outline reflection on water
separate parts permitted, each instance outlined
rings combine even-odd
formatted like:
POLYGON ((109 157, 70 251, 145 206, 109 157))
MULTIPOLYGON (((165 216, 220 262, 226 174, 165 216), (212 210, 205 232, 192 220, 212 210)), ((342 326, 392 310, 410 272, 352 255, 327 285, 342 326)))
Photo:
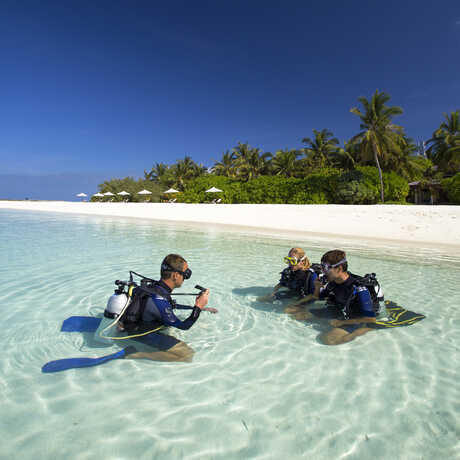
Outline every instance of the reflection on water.
POLYGON ((459 301, 460 265, 456 251, 381 243, 372 244, 326 239, 269 235, 116 218, 0 211, 1 299, 4 327, 0 342, 5 355, 1 361, 2 456, 10 458, 58 458, 280 458, 393 458, 397 459, 454 458, 460 430, 458 404, 459 335, 460 331, 459 301), (41 374, 40 367, 47 361, 66 357, 101 356, 119 347, 100 348, 88 334, 59 332, 61 320, 73 315, 100 315, 117 279, 126 279, 129 269, 158 278, 160 260, 169 252, 181 253, 188 260, 194 275, 182 290, 187 291, 196 283, 211 288, 211 305, 219 309, 218 315, 203 314, 191 330, 173 332, 197 351, 192 364, 158 363, 122 359, 97 367, 49 375, 41 374), (256 301, 278 282, 284 256, 291 246, 302 246, 312 261, 318 261, 324 251, 340 247, 347 251, 351 270, 356 273, 376 272, 388 298, 428 317, 420 323, 406 328, 373 332, 340 347, 325 347, 316 340, 319 333, 315 325, 296 322, 283 313, 283 303, 265 304, 256 301))

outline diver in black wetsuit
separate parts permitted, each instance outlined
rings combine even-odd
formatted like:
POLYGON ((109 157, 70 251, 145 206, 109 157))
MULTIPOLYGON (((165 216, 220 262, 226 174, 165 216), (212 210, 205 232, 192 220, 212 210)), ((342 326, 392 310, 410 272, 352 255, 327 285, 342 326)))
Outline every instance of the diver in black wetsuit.
POLYGON ((314 298, 328 301, 325 308, 306 309, 299 306, 289 312, 295 319, 311 321, 318 319, 327 319, 333 328, 320 336, 320 340, 326 345, 336 345, 347 342, 374 329, 366 327, 366 323, 374 323, 379 309, 378 298, 374 301, 368 289, 360 283, 360 278, 348 272, 348 265, 345 252, 340 250, 327 251, 322 257, 321 264, 326 285, 322 285, 318 278, 315 282, 314 298))
MULTIPOLYGON (((206 308, 209 295, 209 288, 197 296, 193 307, 176 305, 171 296, 171 292, 182 285, 185 279, 189 279, 192 273, 185 259, 175 254, 169 254, 163 261, 161 267, 161 280, 155 283, 154 292, 146 303, 142 315, 142 320, 144 324, 155 321, 164 325, 186 330, 190 328, 199 317, 202 310, 206 310, 217 314, 217 309, 206 308), (191 309, 192 311, 188 318, 181 320, 174 314, 173 308, 191 309)), ((171 336, 158 332, 154 332, 139 340, 141 342, 159 349, 161 351, 149 352, 135 352, 127 355, 127 359, 149 359, 159 361, 191 361, 194 353, 193 349, 183 342, 171 336)))
POLYGON ((289 252, 287 257, 284 258, 284 262, 289 266, 281 272, 281 277, 279 283, 273 289, 272 293, 266 296, 257 299, 261 302, 268 302, 276 300, 281 300, 293 298, 298 299, 302 299, 307 297, 312 298, 314 291, 314 282, 318 276, 311 267, 311 264, 306 255, 304 250, 300 248, 292 248, 289 252))

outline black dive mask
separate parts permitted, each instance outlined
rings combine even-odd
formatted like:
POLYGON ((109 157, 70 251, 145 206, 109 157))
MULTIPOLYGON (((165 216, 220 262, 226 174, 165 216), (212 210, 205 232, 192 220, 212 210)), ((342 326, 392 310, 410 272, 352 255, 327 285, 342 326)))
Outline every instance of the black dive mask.
POLYGON ((176 272, 182 275, 185 281, 186 280, 191 278, 192 273, 191 269, 188 268, 184 271, 182 271, 175 269, 168 264, 164 262, 163 262, 161 266, 161 270, 164 271, 176 272))

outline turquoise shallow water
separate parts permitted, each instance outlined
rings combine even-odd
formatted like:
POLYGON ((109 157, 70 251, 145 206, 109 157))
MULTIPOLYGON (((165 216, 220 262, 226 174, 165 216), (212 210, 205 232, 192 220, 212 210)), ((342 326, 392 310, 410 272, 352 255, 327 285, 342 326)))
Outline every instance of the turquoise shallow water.
POLYGON ((459 252, 375 243, 371 246, 343 241, 282 237, 124 219, 21 212, 0 210, 0 291, 2 322, 0 373, 2 458, 40 459, 61 458, 87 459, 176 458, 198 459, 297 458, 320 459, 413 459, 458 458, 460 431, 460 353, 460 267, 459 252), (159 261, 169 252, 179 252, 189 261, 194 277, 183 288, 188 291, 197 283, 211 288, 210 305, 219 309, 218 315, 203 314, 191 330, 173 332, 197 351, 192 364, 118 360, 93 368, 72 370, 58 374, 41 374, 40 367, 49 360, 71 357, 98 356, 117 350, 118 346, 98 348, 87 334, 59 332, 62 320, 71 315, 101 315, 115 279, 126 279, 129 269, 157 278, 159 261), (255 300, 277 282, 282 259, 292 245, 303 246, 312 260, 317 261, 325 250, 337 247, 346 248, 353 272, 377 272, 387 298, 427 316, 425 320, 410 327, 370 333, 348 344, 329 348, 317 342, 318 329, 295 321, 282 313, 282 305, 261 305, 255 300))

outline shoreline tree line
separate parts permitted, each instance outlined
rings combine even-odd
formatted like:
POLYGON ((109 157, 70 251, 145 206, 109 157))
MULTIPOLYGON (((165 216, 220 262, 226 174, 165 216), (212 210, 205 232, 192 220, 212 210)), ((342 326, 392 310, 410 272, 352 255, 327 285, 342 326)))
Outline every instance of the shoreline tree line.
POLYGON ((403 127, 394 123, 394 118, 403 113, 402 107, 386 105, 391 98, 387 93, 377 91, 368 99, 361 97, 357 99, 362 106, 349 109, 359 120, 360 131, 341 146, 339 141, 329 129, 313 130, 312 136, 303 138, 304 147, 299 149, 281 149, 274 152, 266 152, 241 142, 231 150, 222 153, 222 159, 209 168, 195 162, 188 155, 172 164, 155 163, 150 170, 144 170, 144 178, 137 180, 130 177, 109 180, 99 185, 99 191, 117 193, 124 190, 130 193, 129 201, 145 201, 137 192, 145 188, 152 192, 150 201, 160 201, 165 190, 171 187, 181 192, 174 196, 178 202, 203 202, 211 199, 204 191, 214 185, 224 191, 218 195, 224 203, 281 203, 306 204, 346 203, 350 204, 405 203, 409 193, 409 182, 420 181, 421 185, 439 182, 446 201, 460 205, 460 127, 459 110, 444 115, 444 120, 423 145, 423 151, 407 136, 403 127))

